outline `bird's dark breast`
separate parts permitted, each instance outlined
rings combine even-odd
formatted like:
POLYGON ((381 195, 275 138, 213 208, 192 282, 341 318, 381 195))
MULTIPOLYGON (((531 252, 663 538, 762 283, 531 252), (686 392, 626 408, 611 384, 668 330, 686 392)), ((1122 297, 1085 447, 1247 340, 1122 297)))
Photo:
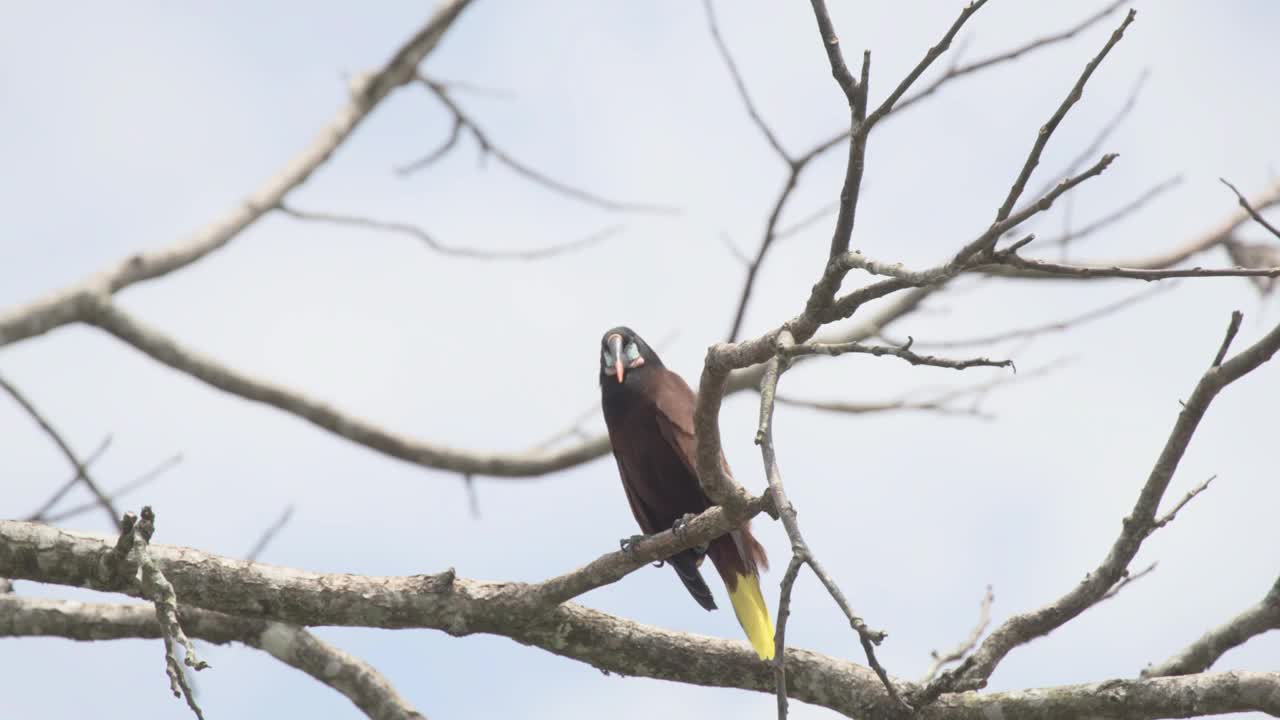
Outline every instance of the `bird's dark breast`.
POLYGON ((673 447, 660 426, 659 411, 642 386, 632 387, 627 384, 606 389, 602 404, 615 457, 635 515, 643 530, 649 533, 665 530, 686 513, 700 513, 708 507, 709 503, 678 447, 673 447))

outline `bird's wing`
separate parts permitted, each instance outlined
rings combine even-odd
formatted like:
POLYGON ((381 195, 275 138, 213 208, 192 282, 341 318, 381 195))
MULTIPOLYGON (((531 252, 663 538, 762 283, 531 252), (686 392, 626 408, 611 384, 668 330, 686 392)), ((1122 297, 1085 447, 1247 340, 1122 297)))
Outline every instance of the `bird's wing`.
POLYGON ((615 455, 623 487, 634 517, 645 534, 653 534, 666 529, 659 526, 633 487, 633 482, 629 475, 629 469, 620 455, 615 455))
MULTIPOLYGON (((696 460, 696 446, 694 420, 695 396, 688 384, 678 375, 673 372, 667 372, 655 388, 654 399, 659 428, 663 436, 680 457, 692 478, 697 479, 696 460)), ((722 469, 728 476, 733 477, 722 450, 720 459, 722 469)), ((701 485, 697 489, 701 494, 701 485)))
MULTIPOLYGON (((691 389, 680 376, 674 373, 667 373, 664 381, 659 384, 655 396, 656 414, 660 430, 667 441, 681 458, 696 484, 696 445, 693 420, 695 397, 691 389)), ((764 549, 752 534, 749 522, 729 534, 739 558, 732 569, 755 574, 757 566, 768 569, 768 559, 764 549)), ((733 477, 722 450, 720 459, 723 472, 733 477)), ((730 568, 727 563, 721 572, 728 572, 730 568)), ((712 551, 713 562, 717 560, 716 553, 712 551)), ((698 493, 705 496, 698 484, 698 493)), ((722 555, 721 560, 728 560, 727 556, 722 555)), ((717 568, 721 567, 722 562, 717 562, 717 568)))
MULTIPOLYGON (((630 468, 631 463, 641 456, 625 450, 619 454, 615 445, 615 456, 626 495, 634 516, 644 533, 653 534, 668 529, 672 523, 669 519, 664 522, 655 517, 655 513, 661 506, 648 506, 641 494, 641 490, 657 491, 655 487, 635 484, 636 479, 646 477, 645 473, 655 467, 652 463, 647 467, 630 468)), ((675 571, 688 591, 701 606, 708 610, 716 610, 716 603, 700 572, 699 568, 704 552, 696 549, 687 549, 665 559, 675 571)), ((652 461, 652 455, 647 458, 652 461)))

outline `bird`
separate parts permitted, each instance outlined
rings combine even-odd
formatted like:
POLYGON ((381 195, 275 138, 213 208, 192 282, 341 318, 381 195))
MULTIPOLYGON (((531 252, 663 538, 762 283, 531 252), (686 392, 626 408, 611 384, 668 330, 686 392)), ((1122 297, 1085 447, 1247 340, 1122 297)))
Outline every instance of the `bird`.
MULTIPOLYGON (((690 517, 708 509, 713 504, 701 488, 695 468, 694 393, 682 377, 666 368, 652 348, 630 328, 621 326, 608 330, 601 339, 600 358, 601 405, 613 453, 632 513, 646 536, 674 528, 678 533, 690 517)), ((752 534, 749 522, 699 547, 686 549, 666 559, 696 602, 709 612, 718 608, 699 568, 708 555, 724 582, 737 618, 757 655, 764 661, 774 657, 774 628, 759 585, 759 569, 769 569, 766 551, 752 534)), ((641 536, 622 541, 624 549, 641 536)), ((722 454, 722 465, 729 470, 722 454)))

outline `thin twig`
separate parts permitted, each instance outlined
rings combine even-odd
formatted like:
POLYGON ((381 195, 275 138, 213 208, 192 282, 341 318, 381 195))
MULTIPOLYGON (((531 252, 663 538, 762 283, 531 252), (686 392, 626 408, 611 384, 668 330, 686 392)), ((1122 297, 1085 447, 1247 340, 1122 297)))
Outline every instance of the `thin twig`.
POLYGON ((995 222, 999 223, 1009 217, 1013 212, 1015 205, 1021 196, 1032 173, 1038 164, 1043 150, 1054 132, 1074 104, 1082 97, 1084 88, 1093 73, 1110 51, 1121 39, 1125 30, 1136 16, 1136 11, 1131 9, 1126 15, 1120 26, 1114 31, 1100 52, 1089 61, 1070 92, 1045 124, 1041 127, 1031 151, 1028 155, 1004 202, 997 212, 995 222))
POLYGON ((409 175, 430 166, 456 144, 455 136, 459 127, 467 131, 485 155, 491 156, 516 174, 555 193, 604 210, 656 214, 675 214, 679 210, 665 206, 617 201, 555 179, 517 159, 509 153, 495 144, 487 134, 461 107, 453 98, 445 85, 418 72, 415 77, 416 82, 431 92, 452 114, 454 121, 454 130, 444 144, 423 157, 397 169, 398 174, 409 175))
MULTIPOLYGON (((73 488, 80 482, 80 473, 76 470, 69 479, 61 486, 38 508, 25 518, 30 521, 45 521, 47 513, 73 488)), ((105 452, 111 446, 112 436, 107 434, 100 443, 84 460, 84 466, 89 469, 105 452)), ((91 508, 99 506, 95 501, 86 505, 91 508)))
POLYGON ((951 650, 944 653, 940 653, 936 651, 931 652, 932 665, 920 682, 926 685, 934 678, 941 669, 947 665, 961 660, 976 647, 979 640, 990 623, 990 613, 994 597, 992 587, 988 585, 980 604, 978 622, 965 640, 951 650))
POLYGON ((836 212, 839 208, 839 201, 829 203, 803 217, 792 224, 784 228, 776 230, 774 234, 776 239, 783 239, 799 233, 826 217, 836 212))
POLYGON ((974 358, 957 360, 917 354, 909 350, 912 340, 909 336, 907 343, 901 347, 868 345, 858 342, 830 344, 826 343, 810 343, 794 346, 784 351, 787 356, 814 354, 837 356, 848 353, 868 354, 879 357, 886 356, 898 357, 914 365, 922 365, 960 370, 976 367, 1015 367, 1012 360, 993 360, 986 358, 974 358))
POLYGON ((445 256, 481 260, 538 260, 554 257, 595 245, 621 232, 623 226, 615 225, 578 239, 525 250, 485 250, 462 246, 447 245, 437 240, 419 226, 407 223, 380 220, 361 216, 324 212, 304 211, 282 203, 279 207, 279 211, 298 220, 331 224, 399 234, 415 238, 432 250, 445 256))
MULTIPOLYGON (((758 426, 754 442, 760 446, 771 498, 774 506, 791 542, 793 557, 782 587, 779 605, 785 600, 789 604, 791 590, 798 574, 798 563, 807 564, 843 612, 858 635, 869 665, 877 675, 895 704, 907 712, 912 711, 878 660, 874 648, 886 637, 885 633, 870 629, 853 610, 843 593, 807 545, 800 530, 795 508, 787 496, 781 477, 773 444, 772 423, 778 382, 789 361, 789 352, 795 347, 793 335, 784 328, 777 336, 775 356, 767 364, 762 384, 758 426), (794 573, 790 566, 796 566, 794 573)), ((778 707, 780 720, 785 719, 787 709, 785 675, 785 645, 783 641, 785 626, 780 614, 778 630, 775 634, 775 678, 779 694, 778 707)))
POLYGON ((294 504, 290 504, 285 507, 282 513, 273 524, 266 529, 258 539, 245 558, 250 561, 257 561, 267 546, 288 522, 291 518, 295 508, 294 504))
POLYGON ((1129 202, 1106 214, 1092 221, 1070 231, 1046 240, 1045 244, 1056 245, 1062 248, 1081 240, 1134 214, 1158 197, 1182 182, 1182 177, 1178 175, 1157 183, 1129 202))
POLYGON ((1241 277, 1254 277, 1271 278, 1280 277, 1280 267, 1260 268, 1206 268, 1200 267, 1164 269, 1142 269, 1129 267, 1082 265, 1069 265, 1025 258, 1013 253, 1001 258, 1001 264, 1017 269, 1044 276, 1068 277, 1085 279, 1108 278, 1122 278, 1149 281, 1178 278, 1241 277))
POLYGON ((968 63, 954 65, 942 75, 918 91, 905 97, 896 104, 894 112, 899 112, 931 95, 952 80, 981 71, 994 66, 1016 60, 1028 53, 1069 40, 1101 21, 1125 4, 1129 0, 1116 0, 1074 26, 1060 32, 1037 38, 1017 47, 968 63))
POLYGON ((765 121, 754 104, 746 87, 745 82, 720 32, 713 5, 713 0, 704 0, 704 7, 706 12, 709 29, 717 49, 729 72, 739 95, 751 120, 764 136, 767 142, 784 162, 790 165, 794 162, 791 157, 782 146, 775 134, 765 121))
POLYGON ((1219 367, 1224 359, 1238 331, 1243 319, 1243 313, 1237 310, 1232 312, 1230 321, 1222 343, 1213 361, 1213 367, 1219 367))
MULTIPOLYGON (((1073 174, 1088 161, 1099 153, 1106 142, 1132 111, 1149 76, 1149 70, 1143 70, 1133 85, 1125 101, 1112 117, 1101 127, 1089 143, 1058 173, 1057 177, 1051 178, 1040 188, 1031 194, 1034 198, 1046 193, 1062 178, 1073 174)), ((1109 48, 1105 48, 1102 54, 1103 56, 1109 48)), ((1079 86, 1083 89, 1083 83, 1079 86)))
POLYGON ((1130 573, 1126 570, 1122 575, 1122 579, 1119 581, 1099 599, 1098 603, 1111 599, 1118 595, 1125 587, 1149 575, 1157 569, 1158 563, 1153 561, 1151 564, 1136 573, 1130 573))
MULTIPOLYGON (((171 468, 182 462, 183 456, 180 452, 167 458, 156 466, 133 480, 114 489, 107 496, 114 502, 121 500, 128 494, 149 484, 160 477, 171 468)), ((43 518, 46 522, 57 523, 88 511, 98 506, 96 502, 88 502, 54 513, 49 514, 43 518)))
POLYGON ((54 443, 73 468, 77 478, 81 481, 94 497, 96 502, 111 519, 112 525, 118 529, 122 528, 121 522, 111 500, 106 496, 90 474, 85 463, 81 461, 62 436, 28 399, 12 384, 0 375, 0 388, 7 392, 39 426, 54 443))
MULTIPOLYGON (((1169 512, 1154 521, 1154 528, 1162 528, 1174 520, 1177 514, 1193 499, 1208 488, 1211 483, 1217 478, 1217 475, 1213 475, 1195 487, 1183 496, 1169 512)), ((1215 363, 1215 367, 1221 363, 1215 363)))
MULTIPOLYGON (((1064 331, 1114 314, 1176 287, 1175 283, 1156 285, 1116 301, 1074 316, 1046 323, 966 338, 942 340, 917 339, 914 346, 938 349, 954 349, 995 344, 1006 341, 1032 338, 1047 334, 1064 331)), ((902 343, 882 335, 887 342, 901 345, 902 343)))
POLYGON ((1219 178, 1222 183, 1232 190, 1238 200, 1238 204, 1259 224, 1280 240, 1280 230, 1271 224, 1255 209, 1238 189, 1224 178, 1219 178))

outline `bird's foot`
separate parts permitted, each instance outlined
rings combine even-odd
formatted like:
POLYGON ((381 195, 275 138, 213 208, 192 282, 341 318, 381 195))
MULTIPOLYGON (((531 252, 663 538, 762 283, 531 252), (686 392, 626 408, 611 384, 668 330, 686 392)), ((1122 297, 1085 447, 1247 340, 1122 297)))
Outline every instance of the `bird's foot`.
MULTIPOLYGON (((621 550, 628 559, 634 560, 634 545, 647 537, 646 535, 635 535, 619 540, 621 550)), ((655 567, 662 567, 666 564, 664 560, 659 560, 651 564, 655 567)))
POLYGON ((688 524, 698 516, 692 513, 686 513, 674 522, 671 529, 676 538, 683 543, 687 537, 688 529, 688 524))
POLYGON ((619 540, 621 550, 628 559, 633 559, 634 553, 634 545, 647 537, 646 535, 639 534, 624 538, 619 540))

